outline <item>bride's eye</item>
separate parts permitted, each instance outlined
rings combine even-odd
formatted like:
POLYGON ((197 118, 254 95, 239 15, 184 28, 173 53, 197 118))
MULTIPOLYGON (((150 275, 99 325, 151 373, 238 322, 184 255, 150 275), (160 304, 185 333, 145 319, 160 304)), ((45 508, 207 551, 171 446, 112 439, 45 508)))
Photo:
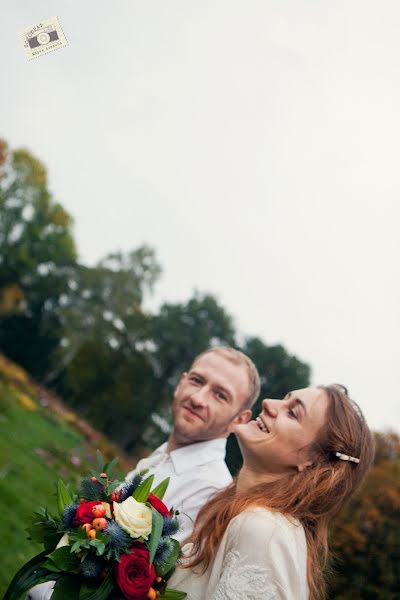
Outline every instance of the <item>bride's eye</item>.
POLYGON ((288 417, 289 415, 291 419, 292 418, 298 419, 297 415, 296 414, 292 408, 289 408, 287 411, 288 417))

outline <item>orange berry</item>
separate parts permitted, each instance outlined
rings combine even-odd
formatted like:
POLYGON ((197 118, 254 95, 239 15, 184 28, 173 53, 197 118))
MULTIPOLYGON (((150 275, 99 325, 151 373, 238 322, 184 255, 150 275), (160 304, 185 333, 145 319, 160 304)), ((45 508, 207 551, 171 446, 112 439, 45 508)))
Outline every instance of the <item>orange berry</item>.
POLYGON ((106 526, 107 524, 107 520, 104 518, 95 518, 92 523, 93 528, 99 531, 103 530, 106 526))
POLYGON ((87 533, 92 529, 92 525, 90 523, 86 523, 82 525, 82 530, 83 528, 86 532, 87 533))
POLYGON ((157 593, 155 589, 151 587, 150 588, 148 592, 147 597, 150 600, 155 600, 157 597, 157 593))
POLYGON ((92 476, 91 479, 91 481, 97 481, 97 478, 94 476, 92 476))
POLYGON ((162 581, 162 577, 158 576, 156 579, 157 582, 161 582, 162 581))
POLYGON ((107 474, 103 472, 103 473, 100 474, 100 477, 105 478, 107 478, 107 474))
POLYGON ((92 509, 92 512, 95 518, 105 517, 103 516, 106 514, 106 510, 104 506, 101 504, 97 504, 99 505, 95 505, 92 509))
POLYGON ((88 538, 91 539, 95 539, 96 537, 96 529, 90 529, 87 533, 88 538))

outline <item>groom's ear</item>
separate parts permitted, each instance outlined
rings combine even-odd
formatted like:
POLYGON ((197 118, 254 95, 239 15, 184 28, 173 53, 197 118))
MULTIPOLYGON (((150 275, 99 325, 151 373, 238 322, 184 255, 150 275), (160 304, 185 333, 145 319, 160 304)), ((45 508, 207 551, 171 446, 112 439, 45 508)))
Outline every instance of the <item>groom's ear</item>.
MULTIPOLYGON (((234 425, 247 423, 251 418, 252 416, 252 412, 249 408, 245 410, 241 411, 232 421, 230 425, 231 427, 234 425)), ((230 431, 232 430, 230 427, 230 431)))

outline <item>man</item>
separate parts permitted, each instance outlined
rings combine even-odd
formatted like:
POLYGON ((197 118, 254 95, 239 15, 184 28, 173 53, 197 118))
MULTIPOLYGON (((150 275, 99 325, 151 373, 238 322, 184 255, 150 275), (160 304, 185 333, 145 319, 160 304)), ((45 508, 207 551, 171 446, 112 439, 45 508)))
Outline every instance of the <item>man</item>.
POLYGON ((180 511, 182 528, 175 536, 181 542, 190 535, 198 512, 214 493, 228 485, 233 480, 225 463, 226 440, 234 424, 244 423, 250 420, 252 414, 251 407, 256 401, 260 391, 260 379, 256 368, 252 361, 241 352, 229 347, 216 347, 209 349, 195 358, 188 372, 183 373, 175 390, 172 408, 173 428, 167 441, 146 458, 139 461, 135 470, 128 474, 127 481, 131 480, 138 471, 147 468, 150 474, 154 474, 154 486, 159 484, 163 479, 170 477, 170 482, 163 500, 168 507, 172 506, 180 511))
MULTIPOLYGON (((190 535, 198 512, 214 493, 227 486, 233 480, 225 463, 226 440, 234 424, 247 422, 252 417, 251 407, 256 401, 260 391, 260 379, 255 365, 245 354, 230 347, 215 347, 207 350, 195 358, 188 372, 182 374, 175 390, 172 408, 173 428, 167 441, 146 458, 139 461, 135 470, 126 475, 128 482, 136 473, 145 468, 149 469, 149 474, 154 474, 153 487, 169 476, 170 482, 163 500, 168 507, 172 506, 180 511, 182 529, 174 537, 181 542, 190 535)), ((28 595, 28 600, 46 600, 51 597, 54 581, 34 586, 28 595)))

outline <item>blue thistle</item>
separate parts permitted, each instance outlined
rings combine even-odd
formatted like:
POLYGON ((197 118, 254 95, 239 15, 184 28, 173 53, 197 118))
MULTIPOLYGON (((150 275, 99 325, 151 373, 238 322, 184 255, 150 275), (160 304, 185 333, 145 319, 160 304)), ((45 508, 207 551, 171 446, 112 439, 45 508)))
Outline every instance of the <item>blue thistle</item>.
POLYGON ((84 498, 89 501, 93 501, 100 500, 104 487, 97 480, 93 481, 89 476, 88 478, 84 478, 81 482, 79 492, 80 496, 84 498))
POLYGON ((119 499, 121 502, 125 500, 132 495, 142 482, 143 478, 140 474, 136 474, 132 479, 123 484, 119 490, 119 499))
POLYGON ((177 519, 173 517, 166 516, 165 518, 164 516, 164 522, 162 531, 162 535, 163 537, 167 537, 175 535, 179 530, 180 527, 177 519))
POLYGON ((72 522, 75 516, 78 505, 76 504, 70 504, 65 507, 64 512, 62 516, 62 522, 65 528, 69 528, 72 526, 72 522))
POLYGON ((173 550, 173 545, 170 539, 162 537, 157 548, 155 556, 155 562, 160 563, 165 563, 168 559, 170 555, 173 550))
POLYGON ((102 570, 102 563, 97 559, 93 556, 89 554, 84 560, 84 561, 80 563, 79 569, 82 574, 85 578, 92 579, 97 578, 100 574, 102 570))
POLYGON ((106 543, 107 553, 106 555, 108 559, 113 558, 118 560, 120 554, 129 552, 133 540, 131 538, 115 521, 110 521, 103 530, 101 533, 109 538, 106 543))

